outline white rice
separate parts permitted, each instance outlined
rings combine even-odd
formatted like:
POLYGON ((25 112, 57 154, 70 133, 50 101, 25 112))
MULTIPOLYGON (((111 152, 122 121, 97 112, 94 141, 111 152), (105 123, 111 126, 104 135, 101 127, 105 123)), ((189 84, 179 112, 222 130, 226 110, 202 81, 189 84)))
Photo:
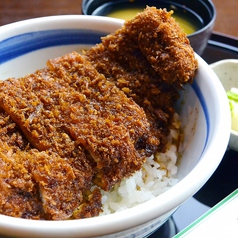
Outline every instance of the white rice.
POLYGON ((173 124, 174 128, 170 131, 168 147, 165 153, 160 153, 156 152, 153 156, 149 157, 144 164, 141 170, 136 172, 129 178, 125 178, 110 191, 108 192, 102 191, 102 198, 103 210, 100 215, 105 215, 113 213, 124 210, 130 208, 147 201, 159 195, 167 190, 176 184, 178 180, 176 176, 178 169, 177 165, 178 153, 177 147, 179 138, 181 124, 179 117, 176 113, 173 124))

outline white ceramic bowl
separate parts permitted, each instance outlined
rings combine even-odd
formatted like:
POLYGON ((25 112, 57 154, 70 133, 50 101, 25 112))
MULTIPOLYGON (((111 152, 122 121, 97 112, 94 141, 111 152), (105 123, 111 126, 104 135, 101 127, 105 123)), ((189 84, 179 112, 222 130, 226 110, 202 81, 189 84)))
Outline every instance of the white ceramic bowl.
MULTIPOLYGON (((225 90, 225 91, 229 91, 232 87, 238 88, 238 59, 225 59, 216 62, 210 65, 220 80, 225 90)), ((231 129, 230 136, 229 144, 229 148, 238 151, 238 132, 234 130, 231 129)))
MULTIPOLYGON (((219 80, 213 71, 200 57, 196 55, 199 63, 199 68, 194 85, 186 87, 178 104, 178 111, 181 116, 185 133, 184 142, 181 146, 183 152, 178 173, 179 182, 173 187, 157 197, 149 201, 130 209, 109 215, 79 220, 57 221, 43 221, 27 220, 0 215, 0 233, 17 237, 94 237, 98 236, 109 237, 144 237, 159 227, 171 216, 178 206, 199 190, 212 174, 220 162, 227 147, 230 131, 230 116, 228 104, 225 92, 219 80)), ((121 26, 122 20, 93 16, 55 16, 29 20, 0 27, 0 78, 5 79, 13 76, 18 77, 34 71, 45 66, 46 60, 99 42, 101 36, 114 31, 121 26)))

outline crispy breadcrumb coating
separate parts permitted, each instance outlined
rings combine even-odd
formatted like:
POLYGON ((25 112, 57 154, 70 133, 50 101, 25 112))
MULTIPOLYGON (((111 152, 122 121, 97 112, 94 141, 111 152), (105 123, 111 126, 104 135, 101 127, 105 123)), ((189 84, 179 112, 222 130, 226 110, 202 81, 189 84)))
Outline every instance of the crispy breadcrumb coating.
POLYGON ((186 83, 191 83, 197 71, 197 62, 194 53, 186 36, 179 26, 171 16, 172 12, 168 12, 164 9, 157 9, 153 7, 147 7, 143 12, 138 14, 134 19, 127 21, 120 29, 113 33, 102 38, 102 43, 98 44, 85 52, 85 55, 100 73, 104 74, 108 80, 115 82, 116 86, 123 91, 144 109, 151 126, 154 135, 160 140, 159 151, 165 151, 170 127, 173 120, 174 110, 174 105, 179 97, 178 89, 181 89, 182 85, 186 83))
MULTIPOLYGON (((84 148, 96 164, 94 170, 96 174, 93 181, 103 189, 108 190, 125 176, 129 176, 135 171, 141 168, 141 166, 145 159, 145 154, 152 154, 157 147, 158 141, 150 132, 150 127, 144 112, 133 100, 129 98, 111 82, 109 82, 91 66, 92 65, 76 52, 74 52, 48 62, 48 67, 28 76, 18 79, 11 79, 1 82, 0 87, 0 105, 12 118, 19 126, 33 146, 41 151, 46 150, 51 150, 64 157, 74 157, 73 154, 79 148, 84 148)), ((83 167, 88 163, 85 158, 84 153, 78 154, 77 159, 82 162, 83 167)))
POLYGON ((83 218, 85 213, 86 217, 98 215, 101 209, 100 195, 97 190, 97 200, 95 201, 94 191, 90 193, 86 191, 91 188, 91 182, 93 174, 92 169, 87 163, 85 155, 79 154, 75 147, 72 153, 73 157, 61 158, 58 154, 48 151, 50 150, 40 152, 32 147, 32 146, 6 112, 0 111, 0 165, 0 185, 1 189, 0 202, 0 213, 17 217, 33 219, 43 219, 58 220, 70 218, 77 209, 77 216, 83 218), (94 203, 94 209, 89 210, 86 203, 83 199, 86 195, 84 194, 89 194, 91 203, 94 203), (78 206, 82 207, 79 213, 78 206))
POLYGON ((174 115, 174 104, 179 97, 179 91, 184 84, 192 82, 197 70, 197 61, 188 40, 175 21, 171 16, 172 12, 164 10, 147 7, 145 11, 139 14, 133 19, 126 22, 122 28, 112 34, 102 38, 102 43, 97 45, 82 56, 75 52, 48 61, 46 67, 24 77, 17 79, 13 78, 0 82, 0 214, 30 219, 58 220, 86 218, 99 215, 102 206, 100 189, 109 190, 118 182, 140 169, 147 156, 151 156, 155 151, 166 151, 167 138, 174 115))

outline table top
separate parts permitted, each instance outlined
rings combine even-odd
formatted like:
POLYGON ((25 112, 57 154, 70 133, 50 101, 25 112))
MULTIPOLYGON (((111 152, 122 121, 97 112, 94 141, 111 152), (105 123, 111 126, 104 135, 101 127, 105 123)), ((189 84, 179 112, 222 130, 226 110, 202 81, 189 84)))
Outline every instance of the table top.
MULTIPOLYGON (((55 1, 41 0, 31 0, 27 1, 19 0, 2 0, 0 3, 0 26, 3 25, 14 22, 27 19, 38 17, 53 15, 78 14, 82 14, 81 8, 82 0, 59 0, 55 1)), ((213 0, 217 12, 217 16, 215 24, 214 31, 217 32, 238 38, 238 23, 237 18, 238 0, 230 0, 224 4, 224 0, 213 0)))

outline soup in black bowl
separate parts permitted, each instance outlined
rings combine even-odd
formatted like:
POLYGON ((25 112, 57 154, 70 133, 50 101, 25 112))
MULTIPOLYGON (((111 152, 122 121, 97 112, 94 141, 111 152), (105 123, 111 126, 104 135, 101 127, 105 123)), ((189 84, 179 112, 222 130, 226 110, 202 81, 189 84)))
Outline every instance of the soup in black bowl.
POLYGON ((169 10, 173 10, 174 12, 173 16, 183 29, 188 36, 192 46, 196 52, 200 55, 202 54, 206 46, 212 32, 214 26, 216 14, 215 8, 213 4, 210 0, 174 0, 170 1, 162 0, 111 0, 84 0, 82 4, 82 8, 83 14, 88 15, 93 15, 113 17, 122 19, 127 20, 133 18, 137 13, 142 11, 147 6, 154 6, 158 8, 166 8, 169 12, 169 10))

